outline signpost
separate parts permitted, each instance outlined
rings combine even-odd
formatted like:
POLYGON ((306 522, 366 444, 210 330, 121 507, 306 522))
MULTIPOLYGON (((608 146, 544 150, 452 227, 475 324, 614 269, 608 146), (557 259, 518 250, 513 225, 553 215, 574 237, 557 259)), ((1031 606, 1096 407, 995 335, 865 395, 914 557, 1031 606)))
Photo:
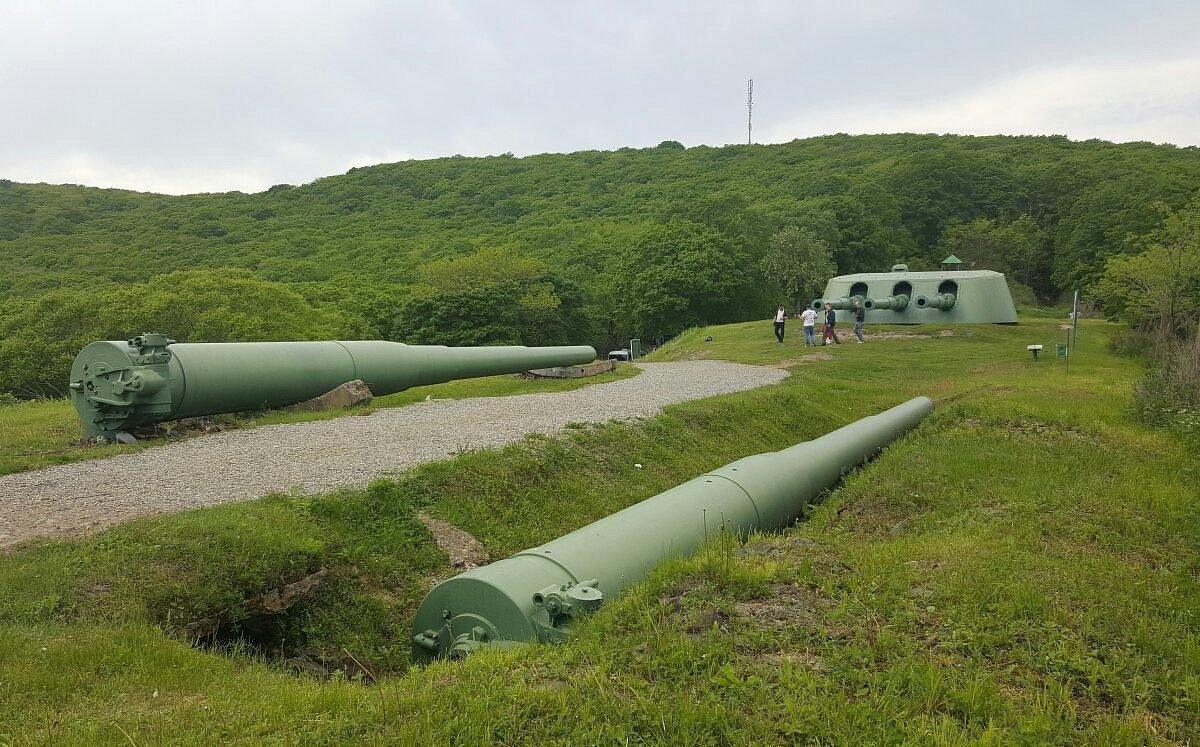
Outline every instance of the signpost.
POLYGON ((1077 288, 1074 293, 1071 319, 1072 317, 1072 327, 1070 337, 1068 341, 1069 346, 1072 347, 1077 343, 1078 307, 1079 299, 1079 292, 1077 288))

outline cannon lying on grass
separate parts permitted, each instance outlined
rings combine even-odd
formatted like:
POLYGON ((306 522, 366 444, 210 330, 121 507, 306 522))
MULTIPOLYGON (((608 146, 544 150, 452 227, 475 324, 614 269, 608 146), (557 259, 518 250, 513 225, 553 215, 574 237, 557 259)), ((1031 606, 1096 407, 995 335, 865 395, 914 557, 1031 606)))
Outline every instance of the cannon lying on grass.
POLYGON ((413 387, 461 379, 588 363, 597 357, 594 348, 587 346, 532 347, 514 346, 448 348, 443 346, 419 346, 381 341, 258 342, 248 343, 177 343, 158 333, 147 333, 126 341, 99 341, 85 346, 72 364, 69 384, 73 403, 83 423, 85 436, 113 438, 136 426, 182 418, 285 406, 309 400, 356 378, 365 382, 374 395, 385 395, 413 387))
POLYGON ((415 661, 461 656, 483 647, 561 641, 569 634, 574 617, 598 608, 605 599, 642 580, 649 570, 668 558, 693 553, 707 538, 721 532, 743 535, 758 529, 776 529, 787 525, 802 513, 806 505, 848 471, 918 424, 933 408, 932 400, 921 396, 810 441, 779 451, 747 457, 648 499, 541 546, 526 550, 499 562, 467 571, 435 586, 422 603, 413 624, 413 653, 415 661))

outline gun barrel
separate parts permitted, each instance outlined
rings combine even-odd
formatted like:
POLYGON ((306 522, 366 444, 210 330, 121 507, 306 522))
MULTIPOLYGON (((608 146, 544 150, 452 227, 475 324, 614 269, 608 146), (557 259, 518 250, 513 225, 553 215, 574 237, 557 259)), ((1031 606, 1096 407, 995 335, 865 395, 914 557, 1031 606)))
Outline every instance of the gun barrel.
POLYGON ((916 304, 918 308, 925 308, 940 309, 944 311, 953 308, 956 303, 956 295, 952 293, 940 293, 927 296, 921 295, 916 297, 916 304))
POLYGON ((587 346, 536 347, 511 346, 454 348, 439 346, 419 346, 383 341, 261 342, 242 343, 175 343, 159 333, 147 333, 127 341, 99 341, 82 348, 71 367, 70 392, 87 436, 108 436, 138 425, 181 418, 285 406, 316 397, 351 380, 362 379, 375 395, 391 394, 411 387, 458 379, 585 363, 595 360, 595 350, 587 346))
POLYGON ((898 294, 879 298, 870 298, 865 301, 864 308, 868 310, 878 309, 879 310, 887 310, 902 311, 909 306, 910 297, 906 294, 898 294))
POLYGON ((837 298, 822 298, 814 299, 811 305, 814 310, 821 311, 826 303, 830 304, 834 310, 851 310, 856 302, 861 304, 865 302, 862 296, 855 295, 853 296, 837 298))
POLYGON ((489 565, 470 570, 435 586, 424 599, 413 624, 413 657, 419 661, 463 655, 483 646, 506 646, 532 642, 558 642, 568 637, 573 617, 598 607, 603 601, 640 580, 666 558, 694 553, 706 538, 723 531, 743 535, 757 529, 781 528, 801 515, 806 504, 856 466, 917 425, 934 407, 930 398, 918 397, 878 414, 860 420, 814 440, 779 451, 747 457, 636 504, 550 542, 489 565))

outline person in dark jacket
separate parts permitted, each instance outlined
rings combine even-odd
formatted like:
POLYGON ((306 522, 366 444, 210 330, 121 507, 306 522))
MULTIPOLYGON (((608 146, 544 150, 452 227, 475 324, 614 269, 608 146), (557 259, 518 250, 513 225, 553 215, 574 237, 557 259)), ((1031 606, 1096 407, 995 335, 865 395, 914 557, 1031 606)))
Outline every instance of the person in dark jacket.
POLYGON ((862 302, 855 300, 853 306, 853 313, 855 321, 854 328, 854 333, 859 344, 864 343, 863 328, 865 317, 865 312, 862 302))
POLYGON ((787 316, 786 311, 784 306, 779 306, 774 319, 774 331, 778 343, 783 343, 785 335, 785 324, 787 316))
POLYGON ((837 344, 841 344, 835 332, 836 317, 836 313, 833 309, 831 303, 825 303, 825 323, 823 331, 823 339, 822 346, 827 345, 831 339, 837 344))

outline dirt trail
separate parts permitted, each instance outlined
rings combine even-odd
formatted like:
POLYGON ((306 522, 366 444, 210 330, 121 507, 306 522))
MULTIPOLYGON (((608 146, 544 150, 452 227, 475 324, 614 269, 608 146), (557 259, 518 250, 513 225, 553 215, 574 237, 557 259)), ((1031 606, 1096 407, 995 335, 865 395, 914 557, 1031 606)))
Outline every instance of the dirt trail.
POLYGON ((34 537, 82 534, 132 518, 259 497, 273 491, 323 492, 342 487, 361 486, 380 476, 396 475, 419 464, 449 458, 464 450, 502 446, 534 433, 555 433, 572 423, 655 416, 666 405, 773 384, 788 376, 786 370, 708 360, 638 364, 643 371, 635 377, 562 392, 427 402, 360 415, 315 422, 268 426, 210 434, 133 453, 0 477, 0 548, 34 537))

